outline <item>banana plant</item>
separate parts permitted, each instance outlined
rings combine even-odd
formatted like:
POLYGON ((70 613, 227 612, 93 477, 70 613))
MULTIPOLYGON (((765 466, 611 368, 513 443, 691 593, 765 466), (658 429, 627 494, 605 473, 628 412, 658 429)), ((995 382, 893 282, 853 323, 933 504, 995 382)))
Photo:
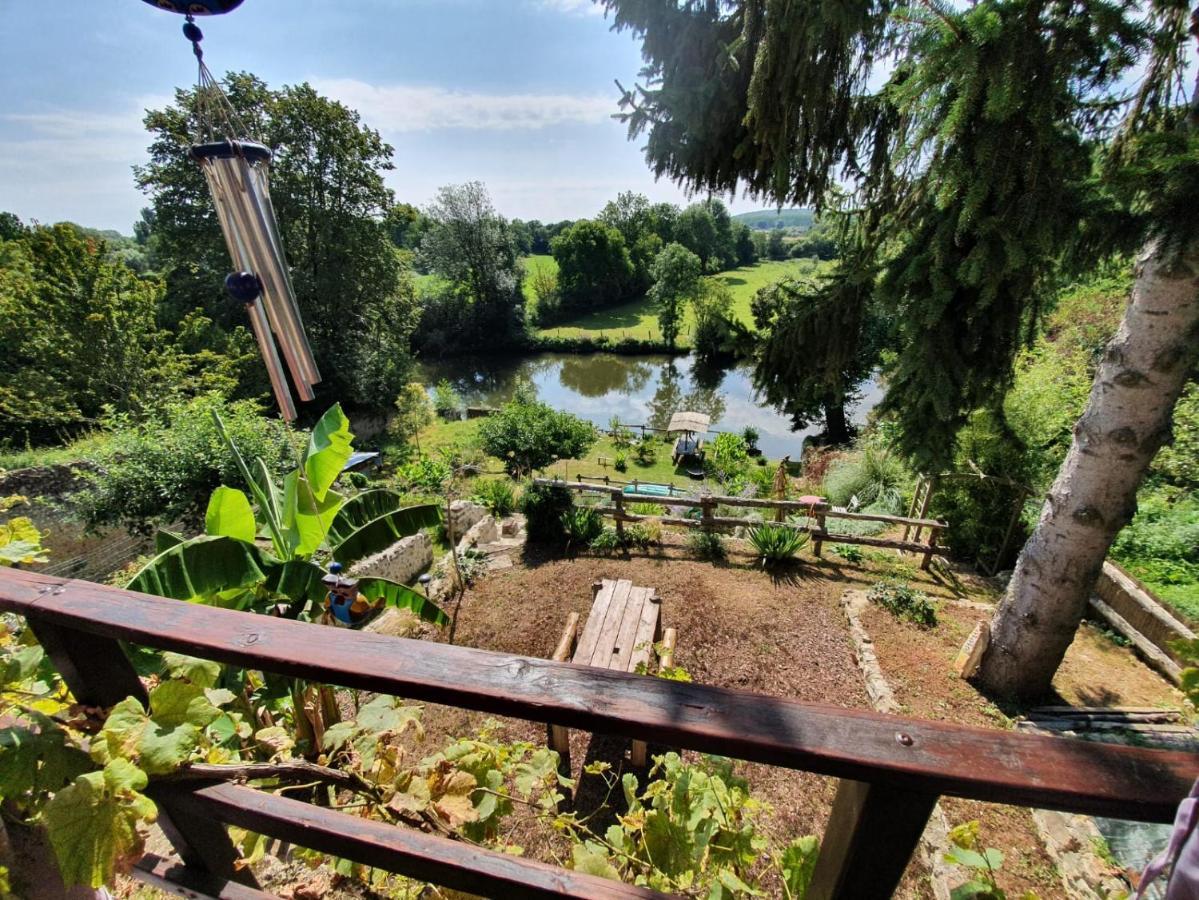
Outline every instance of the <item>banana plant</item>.
MULTIPOLYGON (((160 531, 155 555, 129 582, 128 589, 187 601, 263 611, 283 600, 288 601, 287 616, 308 619, 323 603, 327 591, 321 581, 326 570, 313 559, 320 554, 348 566, 417 531, 441 523, 438 505, 402 506, 401 496, 385 490, 370 490, 348 499, 332 487, 350 456, 353 436, 340 405, 333 405, 317 423, 296 467, 278 484, 260 457, 248 463, 228 434, 219 416, 214 413, 217 429, 232 455, 251 496, 239 489, 222 485, 213 492, 206 510, 205 534, 189 539, 160 531)), ((374 603, 409 609, 425 621, 448 625, 446 613, 420 593, 389 579, 367 576, 358 580, 358 592, 374 603)))

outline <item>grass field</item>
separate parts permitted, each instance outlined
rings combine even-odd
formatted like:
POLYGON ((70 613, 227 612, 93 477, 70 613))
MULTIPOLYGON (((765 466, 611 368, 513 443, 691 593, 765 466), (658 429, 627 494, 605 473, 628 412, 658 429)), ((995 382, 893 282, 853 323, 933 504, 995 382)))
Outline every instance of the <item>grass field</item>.
MULTIPOLYGON (((672 443, 662 440, 661 434, 654 442, 656 457, 651 463, 641 463, 636 459, 633 448, 619 451, 608 436, 602 434, 583 458, 558 461, 544 471, 547 476, 574 479, 581 475, 601 477, 608 474, 614 481, 630 482, 635 481, 669 484, 685 489, 695 486, 684 470, 673 465, 671 461, 672 443), (627 469, 624 473, 615 470, 613 463, 618 452, 622 452, 626 455, 627 469)), ((448 422, 440 419, 421 432, 419 444, 422 452, 429 456, 438 457, 438 450, 457 444, 467 446, 478 441, 478 430, 484 419, 474 419, 448 422)), ((498 458, 488 458, 488 470, 499 470, 503 464, 498 458)), ((777 460, 770 460, 767 464, 772 472, 777 464, 777 460)), ((394 458, 394 453, 386 454, 394 458)))
MULTIPOLYGON (((661 336, 657 321, 657 315, 648 298, 643 297, 628 303, 598 311, 540 331, 544 335, 578 338, 594 338, 602 335, 614 340, 629 338, 659 340, 661 336)), ((787 275, 796 275, 812 270, 813 264, 808 260, 763 261, 753 266, 739 268, 708 277, 728 285, 733 295, 733 316, 752 328, 751 302, 757 290, 787 275)), ((688 309, 679 343, 687 345, 694 322, 692 316, 688 309)), ((529 259, 546 259, 540 256, 529 259)))

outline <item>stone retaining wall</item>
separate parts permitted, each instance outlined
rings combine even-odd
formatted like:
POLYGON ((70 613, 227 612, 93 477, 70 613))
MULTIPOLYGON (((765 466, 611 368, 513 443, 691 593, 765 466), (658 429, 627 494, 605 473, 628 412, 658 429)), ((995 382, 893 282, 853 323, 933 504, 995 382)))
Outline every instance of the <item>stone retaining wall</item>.
POLYGON ((357 562, 349 571, 352 576, 358 577, 367 575, 386 578, 403 584, 408 582, 431 565, 433 558, 432 543, 429 535, 422 531, 408 537, 403 538, 386 549, 357 562))

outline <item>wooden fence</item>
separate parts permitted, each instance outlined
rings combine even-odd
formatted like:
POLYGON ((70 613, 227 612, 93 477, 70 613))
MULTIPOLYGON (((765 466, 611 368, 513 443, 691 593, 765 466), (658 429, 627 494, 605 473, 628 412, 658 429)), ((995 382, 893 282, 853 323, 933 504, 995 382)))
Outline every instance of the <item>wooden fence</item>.
MULTIPOLYGON (((108 707, 131 695, 146 703, 146 692, 122 646, 125 642, 308 680, 812 772, 841 779, 808 894, 812 900, 889 898, 900 880, 939 795, 1168 824, 1199 772, 1199 755, 968 727, 808 703, 777 697, 412 639, 397 638, 158 598, 101 585, 0 567, 0 610, 24 616, 80 704, 108 707)), ((241 784, 158 781, 148 788, 178 859, 144 858, 138 873, 152 883, 186 884, 198 894, 228 898, 265 898, 248 869, 241 867, 224 825, 231 824, 301 846, 470 893, 499 897, 650 898, 663 894, 286 798, 241 784)))
POLYGON ((655 520, 664 524, 711 530, 753 524, 742 518, 714 515, 717 505, 772 511, 777 523, 808 533, 812 536, 814 555, 820 556, 823 542, 861 545, 911 552, 922 556, 921 569, 927 569, 938 550, 937 535, 948 526, 939 520, 837 510, 825 503, 805 503, 800 501, 706 495, 695 497, 626 493, 621 486, 536 478, 536 484, 560 487, 577 492, 609 495, 612 504, 596 506, 597 511, 614 519, 619 532, 625 523, 655 520), (871 522, 916 529, 916 537, 910 540, 831 532, 825 527, 828 519, 871 522), (668 515, 641 515, 626 511, 627 503, 650 503, 665 506, 699 508, 699 518, 668 515), (798 523, 785 522, 786 515, 803 515, 806 521, 798 523))

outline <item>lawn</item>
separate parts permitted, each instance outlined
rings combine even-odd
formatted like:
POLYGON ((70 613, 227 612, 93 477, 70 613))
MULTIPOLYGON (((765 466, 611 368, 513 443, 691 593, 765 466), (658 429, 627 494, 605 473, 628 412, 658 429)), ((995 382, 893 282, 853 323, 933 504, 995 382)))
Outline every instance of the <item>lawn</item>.
MULTIPOLYGON (((699 483, 691 480, 684 470, 673 465, 671 461, 672 444, 659 437, 653 444, 657 454, 651 463, 643 463, 637 460, 633 448, 620 451, 609 436, 602 434, 584 457, 559 461, 546 469, 544 475, 572 480, 582 475, 597 477, 610 476, 614 481, 630 482, 635 481, 667 484, 671 483, 685 490, 697 487, 699 483), (618 452, 623 452, 627 461, 627 470, 621 473, 614 468, 614 461, 618 452)), ((438 421, 421 432, 419 444, 422 452, 430 456, 437 456, 440 450, 457 444, 467 446, 477 441, 479 428, 484 418, 456 421, 438 421)), ((495 458, 488 458, 487 471, 499 471, 502 462, 495 458)), ((772 472, 777 465, 777 460, 769 460, 765 466, 772 472)), ((384 452, 389 459, 395 459, 397 454, 384 452)))
MULTIPOLYGON (((646 296, 624 304, 597 311, 540 331, 542 335, 575 338, 592 338, 605 336, 613 340, 628 338, 657 340, 661 338, 656 311, 646 296)), ((786 260, 782 261, 764 261, 752 266, 738 268, 708 277, 727 285, 733 294, 733 316, 746 325, 752 327, 751 301, 758 290, 787 275, 798 275, 812 270, 813 263, 806 260, 786 260)), ((684 345, 688 344, 694 323, 690 308, 685 317, 680 343, 684 345)))

